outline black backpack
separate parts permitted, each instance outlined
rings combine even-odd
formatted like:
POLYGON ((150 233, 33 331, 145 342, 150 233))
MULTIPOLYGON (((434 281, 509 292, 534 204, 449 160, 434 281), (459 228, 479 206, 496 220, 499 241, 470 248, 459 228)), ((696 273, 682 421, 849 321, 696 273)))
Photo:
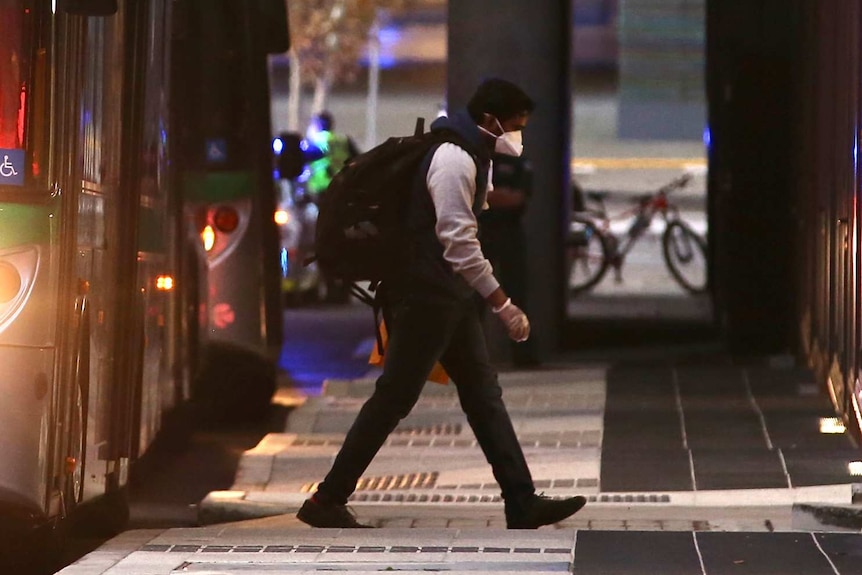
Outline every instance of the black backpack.
MULTIPOLYGON (((316 224, 315 249, 314 259, 325 275, 349 285, 359 281, 369 281, 373 292, 380 282, 398 273, 409 259, 412 244, 406 232, 405 209, 422 162, 433 147, 445 142, 455 143, 469 151, 471 146, 452 130, 436 130, 424 133, 424 119, 418 118, 414 135, 405 137, 392 137, 376 147, 353 158, 337 173, 319 199, 319 212, 316 224)), ((365 292, 352 285, 351 290, 360 300, 365 292)))

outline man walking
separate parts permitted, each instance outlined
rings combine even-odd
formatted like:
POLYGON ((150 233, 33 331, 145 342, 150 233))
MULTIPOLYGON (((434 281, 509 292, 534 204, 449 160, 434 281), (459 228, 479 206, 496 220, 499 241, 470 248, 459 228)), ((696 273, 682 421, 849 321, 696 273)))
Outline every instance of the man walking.
POLYGON ((390 433, 413 408, 435 362, 440 361, 456 387, 462 409, 502 491, 507 527, 532 529, 560 521, 580 510, 587 500, 581 496, 558 500, 536 495, 531 474, 505 406, 498 380, 489 358, 479 312, 473 297, 477 292, 500 319, 512 340, 523 341, 529 337, 530 325, 527 316, 506 296, 482 252, 477 235, 477 218, 486 205, 491 154, 495 151, 513 156, 521 155, 521 133, 535 104, 518 86, 501 79, 488 79, 479 86, 464 111, 435 120, 431 130, 448 129, 458 134, 460 144, 444 143, 429 152, 409 199, 405 218, 412 242, 412 257, 400 277, 383 285, 392 325, 382 373, 371 396, 359 412, 331 468, 314 495, 303 504, 296 517, 311 526, 335 528, 368 527, 358 522, 346 505, 358 481, 390 433))

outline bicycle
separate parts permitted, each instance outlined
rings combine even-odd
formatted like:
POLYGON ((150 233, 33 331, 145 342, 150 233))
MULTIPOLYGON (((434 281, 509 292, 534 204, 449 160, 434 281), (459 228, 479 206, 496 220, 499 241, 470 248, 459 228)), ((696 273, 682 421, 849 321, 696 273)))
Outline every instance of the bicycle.
POLYGON ((654 192, 636 197, 635 206, 613 217, 609 216, 604 202, 608 192, 587 192, 586 197, 597 207, 572 214, 570 233, 566 242, 566 274, 570 295, 576 295, 589 290, 603 279, 609 268, 614 267, 616 282, 622 281, 622 268, 627 255, 638 240, 651 225, 655 215, 659 215, 666 221, 661 241, 664 260, 672 276, 687 291, 692 294, 704 293, 707 288, 706 259, 706 242, 680 217, 678 208, 668 200, 668 194, 689 184, 691 176, 686 174, 663 186, 654 192), (610 221, 631 218, 631 222, 624 236, 619 236, 610 230, 610 221))

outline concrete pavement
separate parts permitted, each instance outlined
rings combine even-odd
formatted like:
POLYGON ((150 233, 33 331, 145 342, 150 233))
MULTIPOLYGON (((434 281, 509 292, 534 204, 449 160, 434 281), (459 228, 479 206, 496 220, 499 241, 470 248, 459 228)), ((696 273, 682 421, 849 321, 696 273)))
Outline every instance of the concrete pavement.
POLYGON ((816 426, 819 414, 829 415, 825 398, 812 391, 803 370, 737 367, 722 365, 591 365, 559 363, 538 371, 501 373, 501 385, 538 489, 551 496, 586 494, 590 503, 570 520, 535 531, 506 530, 498 489, 459 408, 452 387, 429 383, 415 409, 396 430, 364 476, 350 503, 361 520, 379 527, 374 530, 314 530, 295 520, 294 513, 326 472, 350 423, 373 385, 373 378, 328 381, 321 396, 312 396, 289 417, 285 432, 270 434, 244 455, 232 490, 211 493, 199 506, 200 528, 128 532, 61 572, 65 575, 201 573, 307 573, 333 570, 363 573, 393 570, 416 573, 438 570, 457 572, 698 573, 725 573, 719 566, 738 560, 755 569, 740 573, 859 573, 858 567, 843 560, 861 546, 854 483, 845 466, 856 453, 842 435, 821 435, 816 426), (753 543, 775 551, 766 568, 744 549, 753 543), (670 397, 661 392, 670 380, 670 397), (733 469, 714 469, 732 462, 733 469))
MULTIPOLYGON (((652 529, 664 529, 663 520, 706 526, 711 520, 727 528, 739 511, 739 527, 768 529, 793 529, 793 504, 850 505, 853 478, 835 465, 824 486, 801 477, 796 484, 789 474, 779 483, 758 479, 757 471, 726 484, 736 490, 706 488, 721 485, 703 474, 699 490, 692 462, 690 483, 658 483, 662 490, 639 489, 637 478, 626 481, 629 470, 611 466, 605 453, 605 479, 632 488, 625 491, 602 490, 602 449, 605 430, 608 371, 603 367, 563 366, 536 371, 502 373, 500 378, 509 411, 532 470, 537 487, 549 496, 587 495, 590 505, 563 525, 583 528, 626 519, 637 508, 636 521, 653 522, 652 529), (763 516, 756 518, 752 508, 761 508, 763 516)), ((360 483, 352 501, 362 517, 377 517, 377 524, 421 525, 427 510, 442 504, 450 521, 475 520, 488 527, 504 527, 498 488, 461 411, 453 387, 429 383, 415 408, 390 437, 360 483)), ((322 395, 311 398, 290 416, 285 434, 271 434, 243 457, 233 490, 211 494, 200 505, 201 522, 294 512, 325 474, 346 432, 373 386, 373 377, 350 381, 327 381, 322 395)), ((704 469, 710 459, 727 458, 734 450, 753 449, 751 465, 759 465, 757 446, 723 445, 717 438, 718 448, 702 457, 704 469)), ((853 458, 853 449, 840 439, 828 448, 837 457, 853 458)), ((750 425, 751 412, 746 408, 722 423, 726 425, 750 425)), ((819 402, 817 397, 803 397, 794 410, 819 402)), ((694 443, 695 414, 693 410, 688 425, 694 443)), ((643 427, 643 442, 651 442, 648 424, 643 427)), ((737 375, 728 369, 718 377, 731 380, 737 375)), ((638 440, 629 438, 625 449, 637 448, 638 440)), ((653 445, 659 452, 672 446, 653 445)), ((654 376, 644 369, 642 379, 654 376)), ((610 422, 616 431, 622 422, 610 422)), ((780 426, 778 414, 773 425, 780 426)))
MULTIPOLYGON (((373 378, 327 381, 323 394, 311 396, 291 414, 284 432, 271 434, 243 456, 232 490, 211 493, 197 506, 201 528, 127 532, 61 572, 65 575, 150 575, 174 573, 313 573, 325 571, 425 573, 429 571, 609 574, 862 574, 859 505, 856 484, 846 465, 860 456, 845 436, 820 434, 818 422, 831 416, 830 404, 803 370, 740 367, 723 360, 668 362, 649 357, 643 362, 553 363, 538 371, 501 373, 505 397, 539 490, 551 496, 586 494, 590 503, 570 520, 532 532, 506 530, 499 491, 448 386, 428 384, 417 407, 392 436, 362 480, 351 504, 361 520, 379 528, 359 531, 310 529, 293 516, 325 473, 363 399, 370 393, 373 378)), ((702 143, 621 141, 615 137, 616 99, 602 95, 580 98, 574 110, 573 177, 586 188, 615 190, 610 207, 614 214, 634 195, 652 190, 686 170, 698 174, 691 187, 676 197, 687 221, 706 232, 702 143), (651 158, 676 158, 680 161, 658 165, 651 158), (621 165, 617 159, 641 158, 621 165)), ((663 270, 655 228, 631 254, 621 284, 610 275, 596 289, 569 302, 569 317, 710 318, 709 298, 686 297, 663 270)), ((408 133, 417 115, 435 116, 442 94, 409 93, 383 96, 378 137, 408 133)), ((359 94, 334 97, 331 107, 344 131, 359 137, 365 130, 365 101, 359 94)), ((275 118, 284 118, 283 101, 275 101, 275 118)), ((313 370, 332 367, 315 356, 313 370)))

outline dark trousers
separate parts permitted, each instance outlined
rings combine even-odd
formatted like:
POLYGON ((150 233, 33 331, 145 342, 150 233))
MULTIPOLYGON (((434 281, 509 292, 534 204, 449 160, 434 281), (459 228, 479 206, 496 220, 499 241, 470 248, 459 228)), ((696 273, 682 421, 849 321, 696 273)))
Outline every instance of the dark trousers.
POLYGON ((385 354, 383 373, 376 382, 375 391, 363 406, 347 435, 330 471, 318 488, 318 497, 343 504, 354 491, 357 482, 389 435, 414 406, 433 366, 439 360, 456 386, 461 406, 507 502, 516 502, 535 493, 531 475, 505 406, 496 373, 490 362, 478 311, 472 299, 440 301, 413 294, 402 299, 390 307, 391 322, 390 337, 385 354))

